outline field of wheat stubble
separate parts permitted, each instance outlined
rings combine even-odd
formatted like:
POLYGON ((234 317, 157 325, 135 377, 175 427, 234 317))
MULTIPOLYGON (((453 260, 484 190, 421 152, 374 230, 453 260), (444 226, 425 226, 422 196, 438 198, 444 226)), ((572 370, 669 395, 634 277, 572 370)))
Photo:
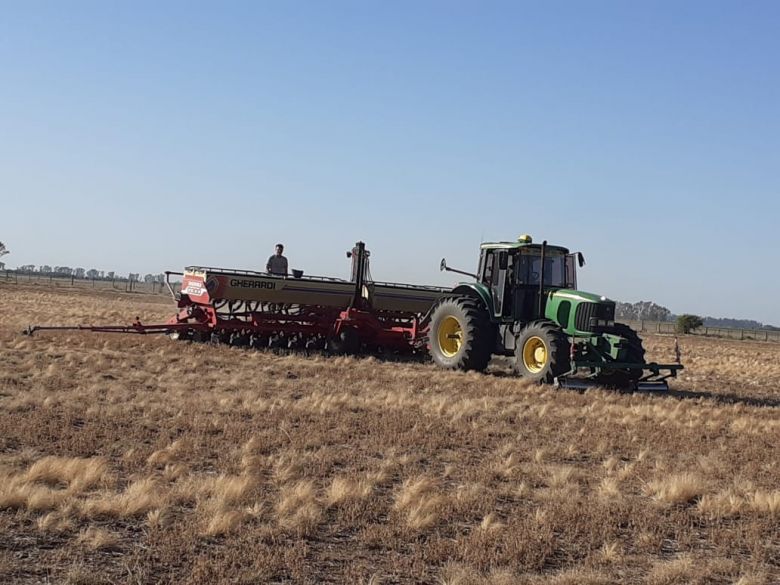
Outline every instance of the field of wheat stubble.
MULTIPOLYGON (((0 284, 0 581, 4 583, 248 583, 633 584, 710 583, 764 585, 780 582, 780 344, 684 337, 681 341, 685 370, 666 395, 563 391, 525 384, 496 363, 487 374, 442 372, 428 364, 383 362, 378 359, 290 355, 173 341, 163 337, 74 333, 19 334, 28 324, 129 323, 136 315, 148 323, 167 318, 174 310, 165 296, 0 284)), ((649 335, 645 340, 650 359, 669 361, 673 354, 671 338, 649 335)))

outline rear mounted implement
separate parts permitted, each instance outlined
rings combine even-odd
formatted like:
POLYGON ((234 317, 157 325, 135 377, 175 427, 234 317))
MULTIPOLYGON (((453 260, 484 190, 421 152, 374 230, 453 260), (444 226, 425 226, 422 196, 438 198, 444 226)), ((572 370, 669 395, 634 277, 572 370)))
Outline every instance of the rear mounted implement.
POLYGON ((168 334, 175 338, 196 341, 218 341, 240 346, 300 349, 327 349, 335 353, 358 353, 364 350, 397 353, 415 353, 425 348, 421 325, 432 305, 449 291, 443 288, 371 281, 369 262, 370 253, 361 241, 347 254, 352 261, 352 280, 302 275, 302 271, 295 270, 291 277, 260 272, 195 266, 186 268, 183 273, 166 272, 166 282, 178 306, 178 313, 164 324, 142 324, 138 318, 130 325, 31 326, 24 333, 31 335, 38 331, 87 331, 111 333, 168 334), (171 275, 182 276, 181 293, 175 294, 170 282, 171 275))
POLYGON ((636 378, 628 376, 611 380, 608 373, 606 378, 591 373, 595 370, 605 371, 605 364, 601 362, 592 362, 574 361, 569 372, 554 379, 554 387, 560 388, 584 390, 589 388, 598 387, 614 388, 625 391, 656 392, 663 392, 669 390, 668 379, 676 377, 678 371, 684 368, 679 364, 665 364, 649 363, 639 366, 635 363, 610 363, 609 367, 621 372, 629 370, 634 372, 638 368, 642 370, 641 376, 636 378))

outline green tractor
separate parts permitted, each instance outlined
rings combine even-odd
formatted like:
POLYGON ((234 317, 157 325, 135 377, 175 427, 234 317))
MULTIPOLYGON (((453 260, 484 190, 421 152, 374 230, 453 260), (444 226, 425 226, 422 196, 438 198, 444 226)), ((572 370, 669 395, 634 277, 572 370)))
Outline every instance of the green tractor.
POLYGON ((453 269, 442 260, 441 269, 473 277, 475 282, 461 283, 431 309, 428 333, 429 351, 434 362, 442 368, 483 371, 493 355, 513 356, 515 373, 531 381, 578 388, 600 386, 632 390, 667 390, 667 378, 676 376, 682 365, 647 363, 641 338, 630 327, 615 322, 615 302, 601 296, 577 290, 576 269, 584 265, 584 255, 545 242, 536 245, 529 236, 522 236, 515 242, 482 243, 477 275, 453 269))

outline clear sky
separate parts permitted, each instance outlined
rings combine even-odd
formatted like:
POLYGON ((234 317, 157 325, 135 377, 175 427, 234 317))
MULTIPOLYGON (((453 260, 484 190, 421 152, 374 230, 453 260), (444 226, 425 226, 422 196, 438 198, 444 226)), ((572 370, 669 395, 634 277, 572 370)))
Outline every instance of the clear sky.
POLYGON ((196 264, 261 268, 277 241, 285 242, 290 265, 310 273, 347 276, 345 252, 359 238, 373 251, 372 272, 377 279, 448 285, 453 277, 437 272, 442 255, 453 266, 474 270, 480 240, 513 239, 522 233, 584 251, 589 264, 580 272, 580 287, 624 301, 652 300, 679 312, 750 318, 780 325, 778 241, 780 202, 780 2, 662 2, 296 2, 0 2, 0 239, 11 249, 6 264, 57 264, 144 274, 196 264))

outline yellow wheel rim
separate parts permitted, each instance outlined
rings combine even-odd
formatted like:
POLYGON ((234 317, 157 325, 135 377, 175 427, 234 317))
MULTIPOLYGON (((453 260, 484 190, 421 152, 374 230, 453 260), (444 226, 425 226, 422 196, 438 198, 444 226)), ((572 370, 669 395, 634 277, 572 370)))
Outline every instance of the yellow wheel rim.
POLYGON ((528 371, 535 374, 541 372, 547 364, 548 358, 548 351, 545 343, 539 336, 533 336, 528 339, 523 346, 522 353, 523 364, 528 371))
POLYGON ((441 353, 448 357, 453 357, 459 352, 463 342, 463 330, 458 319, 452 316, 447 316, 442 321, 438 329, 438 343, 441 353))

